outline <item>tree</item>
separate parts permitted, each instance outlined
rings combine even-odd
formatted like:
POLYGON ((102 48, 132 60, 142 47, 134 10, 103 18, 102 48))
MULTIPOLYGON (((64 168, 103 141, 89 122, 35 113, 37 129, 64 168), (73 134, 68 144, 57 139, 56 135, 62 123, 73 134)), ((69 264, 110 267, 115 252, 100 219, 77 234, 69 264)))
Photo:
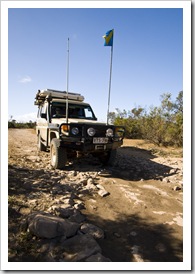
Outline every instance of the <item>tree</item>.
POLYGON ((160 107, 151 108, 149 114, 146 116, 142 125, 142 130, 144 138, 148 139, 158 145, 174 145, 181 146, 183 142, 183 94, 181 91, 175 101, 176 102, 172 102, 170 93, 164 93, 161 97, 161 103, 160 107))
POLYGON ((133 113, 133 118, 137 119, 135 118, 137 118, 138 120, 143 113, 144 109, 141 107, 137 107, 139 108, 133 108, 131 111, 132 115, 133 113))
POLYGON ((174 106, 177 113, 180 112, 178 113, 183 114, 183 91, 180 91, 176 99, 175 105, 174 106))

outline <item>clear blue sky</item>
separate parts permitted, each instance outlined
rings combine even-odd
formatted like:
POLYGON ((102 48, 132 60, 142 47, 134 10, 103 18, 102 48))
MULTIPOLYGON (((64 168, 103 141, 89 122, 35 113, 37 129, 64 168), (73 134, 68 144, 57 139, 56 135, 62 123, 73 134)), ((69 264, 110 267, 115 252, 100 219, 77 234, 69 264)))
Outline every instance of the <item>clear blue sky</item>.
POLYGON ((151 8, 109 9, 105 8, 93 9, 89 8, 63 9, 36 9, 28 8, 20 9, 10 8, 8 14, 8 116, 12 115, 16 120, 33 119, 32 113, 37 113, 37 108, 34 104, 34 98, 38 89, 50 88, 62 90, 66 90, 67 80, 67 39, 70 39, 69 91, 81 93, 91 105, 100 121, 106 121, 110 62, 110 47, 105 47, 103 36, 109 29, 114 29, 114 39, 111 96, 110 103, 110 111, 115 111, 116 108, 130 110, 138 105, 147 108, 152 105, 156 106, 160 104, 160 94, 171 92, 173 101, 183 88, 183 10, 176 8, 151 8))

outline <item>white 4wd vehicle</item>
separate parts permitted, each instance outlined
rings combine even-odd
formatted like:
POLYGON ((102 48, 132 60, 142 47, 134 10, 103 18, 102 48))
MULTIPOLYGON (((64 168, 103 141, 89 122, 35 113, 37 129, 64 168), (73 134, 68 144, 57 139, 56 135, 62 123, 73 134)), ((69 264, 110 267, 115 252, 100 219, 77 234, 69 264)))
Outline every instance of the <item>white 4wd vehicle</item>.
POLYGON ((82 95, 75 93, 69 93, 48 89, 44 90, 38 90, 35 99, 35 105, 38 105, 38 110, 36 130, 38 146, 39 151, 44 151, 50 149, 52 167, 58 169, 62 169, 66 166, 67 161, 76 157, 91 153, 94 156, 98 157, 102 163, 110 163, 115 157, 116 153, 116 149, 122 145, 124 136, 124 127, 120 126, 107 125, 103 123, 98 122, 90 105, 84 102, 84 98, 82 95))

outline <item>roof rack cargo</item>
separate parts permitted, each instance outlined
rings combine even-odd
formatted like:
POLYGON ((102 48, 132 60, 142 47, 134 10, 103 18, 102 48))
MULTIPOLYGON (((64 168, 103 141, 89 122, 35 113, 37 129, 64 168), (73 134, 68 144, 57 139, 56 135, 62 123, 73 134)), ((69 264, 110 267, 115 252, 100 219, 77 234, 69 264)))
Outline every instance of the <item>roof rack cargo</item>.
POLYGON ((84 96, 80 95, 82 94, 77 93, 62 91, 51 89, 45 89, 43 90, 38 90, 38 93, 36 94, 35 101, 35 105, 39 105, 43 103, 46 98, 55 98, 66 99, 80 101, 84 101, 84 96))

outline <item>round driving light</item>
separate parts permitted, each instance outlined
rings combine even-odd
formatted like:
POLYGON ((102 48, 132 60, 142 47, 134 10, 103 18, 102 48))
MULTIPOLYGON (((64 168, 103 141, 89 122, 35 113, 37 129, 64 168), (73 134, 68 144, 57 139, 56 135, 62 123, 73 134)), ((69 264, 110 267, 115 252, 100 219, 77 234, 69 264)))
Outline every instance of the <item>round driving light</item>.
POLYGON ((77 135, 79 133, 79 129, 77 127, 73 127, 71 130, 71 132, 73 135, 77 135))
POLYGON ((90 137, 91 135, 91 137, 95 135, 95 129, 93 128, 88 128, 87 132, 90 137))
POLYGON ((110 128, 109 127, 106 131, 106 136, 109 137, 113 137, 113 130, 110 128))

